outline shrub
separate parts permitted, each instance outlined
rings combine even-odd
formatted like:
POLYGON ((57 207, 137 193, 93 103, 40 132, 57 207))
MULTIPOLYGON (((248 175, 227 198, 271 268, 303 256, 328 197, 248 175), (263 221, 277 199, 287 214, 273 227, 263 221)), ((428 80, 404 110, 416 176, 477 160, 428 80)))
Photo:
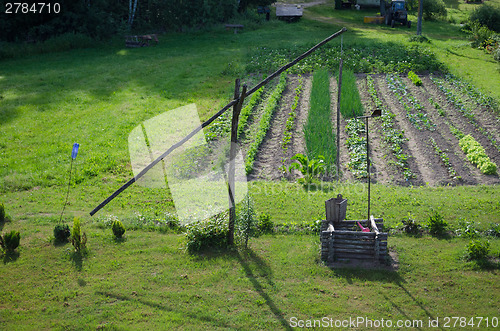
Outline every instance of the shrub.
POLYGON ((408 217, 402 220, 403 226, 403 230, 406 234, 415 235, 419 234, 420 230, 420 226, 416 221, 411 215, 408 215, 408 217))
POLYGON ((256 224, 256 216, 253 202, 250 196, 247 194, 243 200, 240 209, 237 219, 238 237, 243 241, 246 248, 248 245, 248 241, 249 237, 255 234, 256 224))
POLYGON ((489 229, 486 232, 487 235, 495 237, 500 237, 500 223, 495 223, 491 224, 489 229))
POLYGON ((481 5, 471 12, 469 19, 472 22, 477 22, 482 25, 493 31, 500 32, 500 8, 495 7, 488 5, 481 5))
POLYGON ((445 4, 443 0, 427 0, 423 2, 423 18, 426 20, 432 20, 441 17, 446 17, 447 13, 447 10, 445 4))
POLYGON ((203 221, 190 223, 191 224, 186 225, 186 230, 187 248, 190 253, 198 252, 210 248, 224 249, 228 247, 228 224, 227 213, 221 213, 203 221))
POLYGON ((473 47, 482 47, 486 41, 491 39, 493 36, 493 32, 488 27, 481 25, 478 21, 474 21, 469 23, 465 28, 464 26, 464 32, 468 33, 472 48, 473 47))
POLYGON ((500 46, 496 48, 497 49, 493 51, 493 57, 495 60, 500 62, 500 46))
POLYGON ((6 251, 11 252, 15 250, 19 245, 20 241, 20 235, 19 231, 14 230, 2 236, 0 236, 0 246, 6 251))
POLYGON ((468 238, 475 238, 479 236, 479 231, 477 230, 475 222, 471 221, 467 221, 463 219, 459 221, 459 228, 455 231, 458 236, 468 238))
POLYGON ((467 244, 467 255, 469 260, 483 260, 487 258, 490 251, 490 245, 488 241, 472 240, 467 244))
POLYGON ((112 223, 112 229, 113 233, 116 238, 122 238, 122 237, 126 230, 122 222, 118 220, 114 220, 112 223))
POLYGON ((66 224, 59 224, 57 225, 56 225, 53 232, 54 232, 55 241, 58 242, 67 242, 71 234, 71 232, 68 225, 66 224))
POLYGON ((269 233, 273 232, 274 228, 274 223, 272 222, 270 214, 266 213, 264 213, 259 215, 257 225, 258 232, 259 231, 263 233, 269 233))
POLYGON ((72 227, 71 236, 71 242, 75 249, 77 253, 79 253, 86 248, 86 244, 87 240, 86 234, 81 232, 81 227, 79 218, 74 218, 73 229, 72 227))
POLYGON ((427 224, 430 234, 436 236, 441 236, 445 234, 448 224, 440 214, 436 211, 434 211, 429 217, 427 224))
POLYGON ((419 76, 414 73, 413 71, 409 71, 408 73, 408 77, 416 86, 420 86, 422 85, 422 81, 419 76))
POLYGON ((319 177, 325 170, 324 160, 323 156, 319 155, 317 159, 313 159, 311 160, 306 156, 300 153, 295 155, 290 159, 297 161, 291 164, 289 168, 290 173, 292 169, 296 169, 300 171, 304 177, 299 179, 299 183, 304 184, 308 184, 312 183, 314 178, 319 177))

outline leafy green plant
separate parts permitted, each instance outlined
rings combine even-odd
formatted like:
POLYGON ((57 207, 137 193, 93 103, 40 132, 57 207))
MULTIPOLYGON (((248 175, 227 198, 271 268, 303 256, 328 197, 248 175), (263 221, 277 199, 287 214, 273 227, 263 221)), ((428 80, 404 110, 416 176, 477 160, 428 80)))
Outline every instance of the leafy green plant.
POLYGON ((240 205, 237 219, 238 237, 240 237, 246 248, 248 247, 248 243, 249 237, 255 235, 256 229, 256 223, 257 223, 255 210, 253 201, 249 194, 247 194, 240 205))
POLYGON ((314 178, 316 178, 325 172, 324 158, 320 155, 315 159, 310 160, 307 156, 300 153, 295 155, 290 159, 297 161, 291 164, 289 168, 289 173, 293 169, 297 169, 302 173, 303 177, 298 180, 300 184, 308 184, 312 183, 314 178))
POLYGON ((500 223, 494 223, 490 224, 490 227, 486 232, 487 235, 495 237, 500 237, 500 223))
POLYGON ((54 235, 55 241, 60 243, 67 242, 71 234, 71 232, 68 225, 66 224, 59 224, 57 225, 56 225, 53 231, 54 235))
POLYGON ((224 212, 211 217, 207 220, 191 223, 186 225, 186 231, 185 236, 187 241, 186 246, 189 253, 194 253, 213 248, 218 249, 226 249, 228 246, 228 216, 227 212, 224 212))
POLYGON ((306 145, 307 156, 310 160, 317 159, 321 156, 328 168, 333 168, 335 164, 336 154, 335 136, 331 120, 329 77, 328 71, 323 69, 314 73, 311 91, 310 102, 310 109, 307 120, 304 126, 304 133, 306 145))
POLYGON ((485 26, 489 29, 500 33, 500 8, 485 4, 484 5, 478 6, 475 10, 470 13, 469 20, 472 22, 476 22, 481 25, 485 26))
POLYGON ((421 78, 412 71, 409 71, 408 74, 408 78, 417 86, 422 86, 422 82, 421 78))
POLYGON ((490 160, 481 144, 474 139, 471 135, 467 135, 459 140, 459 145, 466 155, 468 160, 475 165, 480 169, 482 173, 489 175, 496 174, 497 172, 497 165, 490 160))
POLYGON ((490 251, 490 244, 488 241, 472 240, 467 244, 466 249, 466 253, 469 260, 483 260, 487 258, 490 251))
POLYGON ((429 217, 427 222, 427 226, 431 235, 436 236, 443 236, 446 232, 448 224, 444 219, 443 216, 436 211, 434 211, 429 217))
POLYGON ((0 236, 0 247, 4 250, 8 252, 12 252, 13 251, 19 246, 20 240, 20 232, 18 231, 12 230, 12 231, 0 236))
POLYGON ((470 238, 474 238, 479 237, 480 233, 477 229, 476 223, 472 221, 468 221, 464 219, 460 219, 458 224, 459 228, 454 232, 460 237, 470 238))
POLYGON ((126 230, 122 222, 118 220, 114 220, 112 223, 111 227, 114 235, 117 238, 122 238, 126 230))
POLYGON ((406 234, 413 235, 417 235, 420 233, 420 229, 421 227, 411 215, 408 215, 408 217, 403 219, 401 221, 403 225, 403 230, 406 234))
POLYGON ((269 213, 264 212, 258 216, 257 227, 258 231, 264 233, 272 233, 274 230, 274 224, 269 213))
POLYGON ((74 247, 76 252, 79 253, 86 249, 86 245, 87 240, 86 233, 82 232, 81 231, 81 223, 79 218, 74 218, 73 226, 70 239, 72 244, 74 247))
POLYGON ((439 156, 442 162, 447 169, 449 176, 454 179, 459 179, 462 177, 458 176, 458 175, 456 171, 450 162, 448 155, 442 150, 440 149, 435 140, 433 137, 429 138, 434 149, 436 154, 439 156))
POLYGON ((347 120, 346 128, 346 133, 348 137, 346 143, 348 148, 349 154, 349 161, 347 165, 348 168, 353 174, 356 178, 366 178, 368 175, 366 167, 367 163, 366 142, 366 131, 365 124, 363 120, 354 118, 354 119, 347 120))
POLYGON ((260 101, 262 97, 264 89, 264 87, 262 87, 252 94, 252 95, 249 100, 249 101, 241 111, 238 126, 238 138, 242 134, 247 126, 248 121, 252 113, 252 111, 260 101))

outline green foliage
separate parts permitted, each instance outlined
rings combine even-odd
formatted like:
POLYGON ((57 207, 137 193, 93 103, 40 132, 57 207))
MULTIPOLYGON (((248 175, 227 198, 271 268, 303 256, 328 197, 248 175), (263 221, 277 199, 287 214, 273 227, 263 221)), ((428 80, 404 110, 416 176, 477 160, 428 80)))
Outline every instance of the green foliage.
POLYGON ((500 237, 500 223, 492 223, 491 225, 490 223, 490 227, 486 232, 486 234, 493 237, 500 237))
POLYGON ((362 119, 353 119, 348 120, 345 128, 348 137, 346 143, 348 148, 349 154, 349 161, 347 165, 348 168, 353 174, 356 178, 366 178, 368 175, 366 167, 367 163, 366 138, 366 132, 365 123, 362 119))
POLYGON ((482 173, 489 175, 496 174, 497 172, 497 165, 490 160, 481 144, 474 139, 471 135, 467 135, 459 140, 459 145, 466 155, 468 160, 475 165, 480 169, 482 173))
POLYGON ((412 35, 409 37, 409 41, 412 42, 426 43, 430 43, 431 42, 429 38, 423 35, 412 35))
POLYGON ((429 140, 430 140, 433 147, 437 156, 439 156, 443 164, 446 168, 450 177, 454 179, 459 179, 461 178, 456 171, 453 166, 450 162, 449 158, 446 152, 443 151, 437 144, 434 138, 430 136, 429 140))
POLYGON ((425 0, 423 3, 423 18, 426 20, 431 20, 439 18, 446 17, 447 13, 447 10, 445 4, 443 0, 425 0))
POLYGON ((409 71, 408 74, 408 78, 417 86, 422 86, 422 82, 421 78, 412 71, 409 71))
POLYGON ((122 222, 118 220, 114 220, 112 223, 111 227, 114 235, 117 238, 122 238, 126 230, 122 222))
POLYGON ((331 119, 329 72, 323 69, 314 73, 310 98, 310 108, 307 120, 304 126, 304 131, 307 155, 308 160, 312 160, 321 158, 325 163, 326 167, 330 169, 334 168, 336 156, 335 133, 334 135, 331 119))
POLYGON ((411 215, 409 213, 408 217, 405 218, 401 221, 403 225, 403 230, 406 234, 413 235, 417 235, 420 233, 420 229, 421 227, 411 215))
POLYGON ((483 260, 487 258, 490 251, 490 244, 488 241, 472 240, 467 244, 466 249, 467 255, 469 260, 483 260))
POLYGON ((260 102, 264 90, 264 86, 252 94, 249 101, 241 111, 239 119, 238 128, 238 137, 243 133, 247 126, 248 120, 252 113, 252 111, 256 105, 260 102))
POLYGON ((350 119, 364 114, 364 110, 356 83, 356 77, 351 70, 343 70, 342 77, 342 87, 341 96, 340 111, 344 118, 350 119))
POLYGON ((7 233, 2 236, 0 234, 0 247, 4 250, 8 252, 12 252, 13 251, 19 246, 20 240, 20 233, 19 231, 11 230, 13 231, 7 233))
POLYGON ((59 224, 57 225, 56 225, 53 231, 55 239, 55 241, 60 243, 67 242, 71 234, 71 232, 68 225, 66 224, 59 224))
POLYGON ((85 250, 86 246, 87 239, 86 234, 87 233, 81 232, 81 223, 79 218, 74 218, 73 227, 71 231, 71 235, 70 240, 75 249, 76 252, 79 253, 85 250))
POLYGON ((489 29, 500 33, 500 8, 486 4, 478 6, 475 10, 470 13, 469 20, 472 22, 477 22, 481 25, 485 26, 489 29))
POLYGON ((309 184, 313 182, 313 179, 319 177, 325 170, 324 158, 320 155, 315 159, 310 160, 307 156, 300 153, 295 155, 290 159, 297 161, 291 164, 289 168, 289 173, 293 169, 297 169, 302 173, 303 177, 298 180, 300 184, 309 184))
POLYGON ((278 106, 282 94, 285 88, 286 84, 286 73, 282 73, 280 77, 278 84, 269 97, 266 101, 267 101, 258 129, 257 133, 253 141, 250 145, 245 159, 245 169, 247 175, 253 170, 253 166, 258 150, 264 139, 270 126, 270 123, 273 115, 278 106))
POLYGON ((206 220, 198 222, 194 222, 186 225, 186 231, 185 235, 187 240, 186 246, 189 253, 194 253, 209 249, 226 249, 228 246, 228 214, 225 212, 216 215, 206 220))
POLYGON ((427 222, 427 226, 431 235, 436 236, 441 236, 445 235, 447 229, 448 223, 444 220, 443 216, 436 211, 434 211, 429 217, 427 222))
POLYGON ((477 224, 473 221, 468 221, 465 219, 460 219, 458 225, 459 226, 457 230, 454 230, 458 237, 473 238, 479 237, 480 233, 477 229, 477 224))
POLYGON ((296 109, 298 105, 300 97, 303 87, 303 79, 299 74, 299 85, 296 87, 295 92, 294 100, 290 111, 289 116, 285 124, 285 128, 281 145, 283 151, 285 154, 288 148, 288 145, 292 138, 292 132, 294 127, 296 115, 296 109))
POLYGON ((269 213, 265 212, 261 213, 258 217, 257 226, 257 230, 262 233, 272 233, 274 230, 274 224, 269 213))
POLYGON ((469 38, 471 42, 471 47, 480 47, 484 48, 488 43, 489 40, 493 38, 494 32, 490 30, 487 26, 481 25, 478 21, 473 21, 465 27, 465 31, 469 34, 469 38))
POLYGON ((246 249, 248 247, 248 243, 249 237, 255 235, 256 231, 256 227, 257 223, 253 200, 249 194, 247 194, 239 207, 239 211, 237 217, 237 222, 238 236, 244 244, 246 249))

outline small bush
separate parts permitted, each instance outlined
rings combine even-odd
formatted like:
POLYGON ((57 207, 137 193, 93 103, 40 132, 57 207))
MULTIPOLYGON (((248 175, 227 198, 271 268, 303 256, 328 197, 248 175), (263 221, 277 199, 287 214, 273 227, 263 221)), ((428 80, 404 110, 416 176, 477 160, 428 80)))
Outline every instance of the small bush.
POLYGON ((500 8, 495 7, 488 5, 479 6, 470 14, 469 19, 472 22, 477 22, 482 25, 493 31, 500 32, 500 8))
POLYGON ((269 213, 264 213, 259 215, 257 225, 258 232, 259 231, 263 233, 272 233, 274 229, 274 224, 269 213))
POLYGON ((244 243, 247 248, 248 244, 249 237, 255 235, 256 225, 256 214, 255 214, 253 201, 249 195, 247 194, 243 200, 238 214, 237 220, 238 236, 244 243))
POLYGON ((410 214, 408 217, 402 220, 403 226, 403 230, 406 234, 413 235, 418 235, 420 232, 420 226, 416 221, 410 214))
POLYGON ((416 86, 420 86, 422 85, 422 81, 419 76, 414 73, 413 71, 409 71, 408 73, 408 77, 416 86))
POLYGON ((493 51, 493 56, 494 60, 499 61, 500 63, 500 46, 496 48, 497 49, 493 51))
POLYGON ((487 235, 495 237, 500 237, 500 223, 495 223, 491 224, 489 229, 486 232, 487 235))
POLYGON ((71 232, 68 225, 66 224, 59 224, 55 226, 53 233, 54 233, 55 241, 60 243, 67 242, 71 234, 71 232))
POLYGON ((114 220, 112 223, 112 229, 113 233, 116 238, 122 238, 126 230, 122 222, 118 220, 114 220))
POLYGON ((81 232, 81 227, 79 218, 75 218, 74 221, 73 227, 71 233, 71 242, 75 249, 77 253, 81 252, 81 251, 85 250, 86 246, 87 239, 86 234, 81 232))
POLYGON ((12 252, 13 251, 19 246, 20 240, 20 235, 19 231, 14 230, 2 236, 0 236, 0 245, 2 249, 8 252, 12 252))
POLYGON ((444 219, 437 211, 434 211, 432 215, 430 216, 429 217, 427 224, 430 234, 434 236, 440 236, 445 235, 448 224, 444 219))
POLYGON ((423 2, 423 18, 426 20, 431 20, 442 17, 446 17, 447 13, 447 10, 445 4, 443 0, 428 0, 423 2))
POLYGON ((471 221, 463 220, 463 219, 459 221, 459 228, 455 231, 457 235, 458 236, 468 238, 475 238, 479 236, 480 234, 476 227, 476 226, 475 222, 471 221))
POLYGON ((224 249, 228 247, 228 222, 227 213, 222 213, 212 217, 207 220, 199 222, 194 222, 186 225, 186 230, 187 248, 190 253, 198 252, 210 248, 224 249))
POLYGON ((467 248, 467 255, 469 260, 483 260, 487 258, 490 251, 490 245, 488 241, 472 240, 468 243, 467 248))

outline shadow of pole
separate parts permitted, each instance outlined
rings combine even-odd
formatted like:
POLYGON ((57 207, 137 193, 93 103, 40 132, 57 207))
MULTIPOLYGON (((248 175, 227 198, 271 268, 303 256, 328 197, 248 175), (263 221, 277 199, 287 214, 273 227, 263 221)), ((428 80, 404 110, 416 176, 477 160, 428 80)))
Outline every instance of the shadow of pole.
MULTIPOLYGON (((240 252, 238 252, 237 257, 239 262, 243 268, 246 274, 246 276, 252 284, 254 288, 265 301, 267 305, 276 318, 280 323, 286 330, 292 330, 291 326, 288 323, 283 316, 284 314, 276 305, 270 296, 266 293, 264 288, 255 276, 247 261, 242 257, 240 252)), ((248 255, 252 262, 256 264, 260 271, 264 273, 267 281, 270 285, 274 286, 274 284, 269 276, 271 270, 267 264, 256 254, 251 249, 247 249, 248 255)))

